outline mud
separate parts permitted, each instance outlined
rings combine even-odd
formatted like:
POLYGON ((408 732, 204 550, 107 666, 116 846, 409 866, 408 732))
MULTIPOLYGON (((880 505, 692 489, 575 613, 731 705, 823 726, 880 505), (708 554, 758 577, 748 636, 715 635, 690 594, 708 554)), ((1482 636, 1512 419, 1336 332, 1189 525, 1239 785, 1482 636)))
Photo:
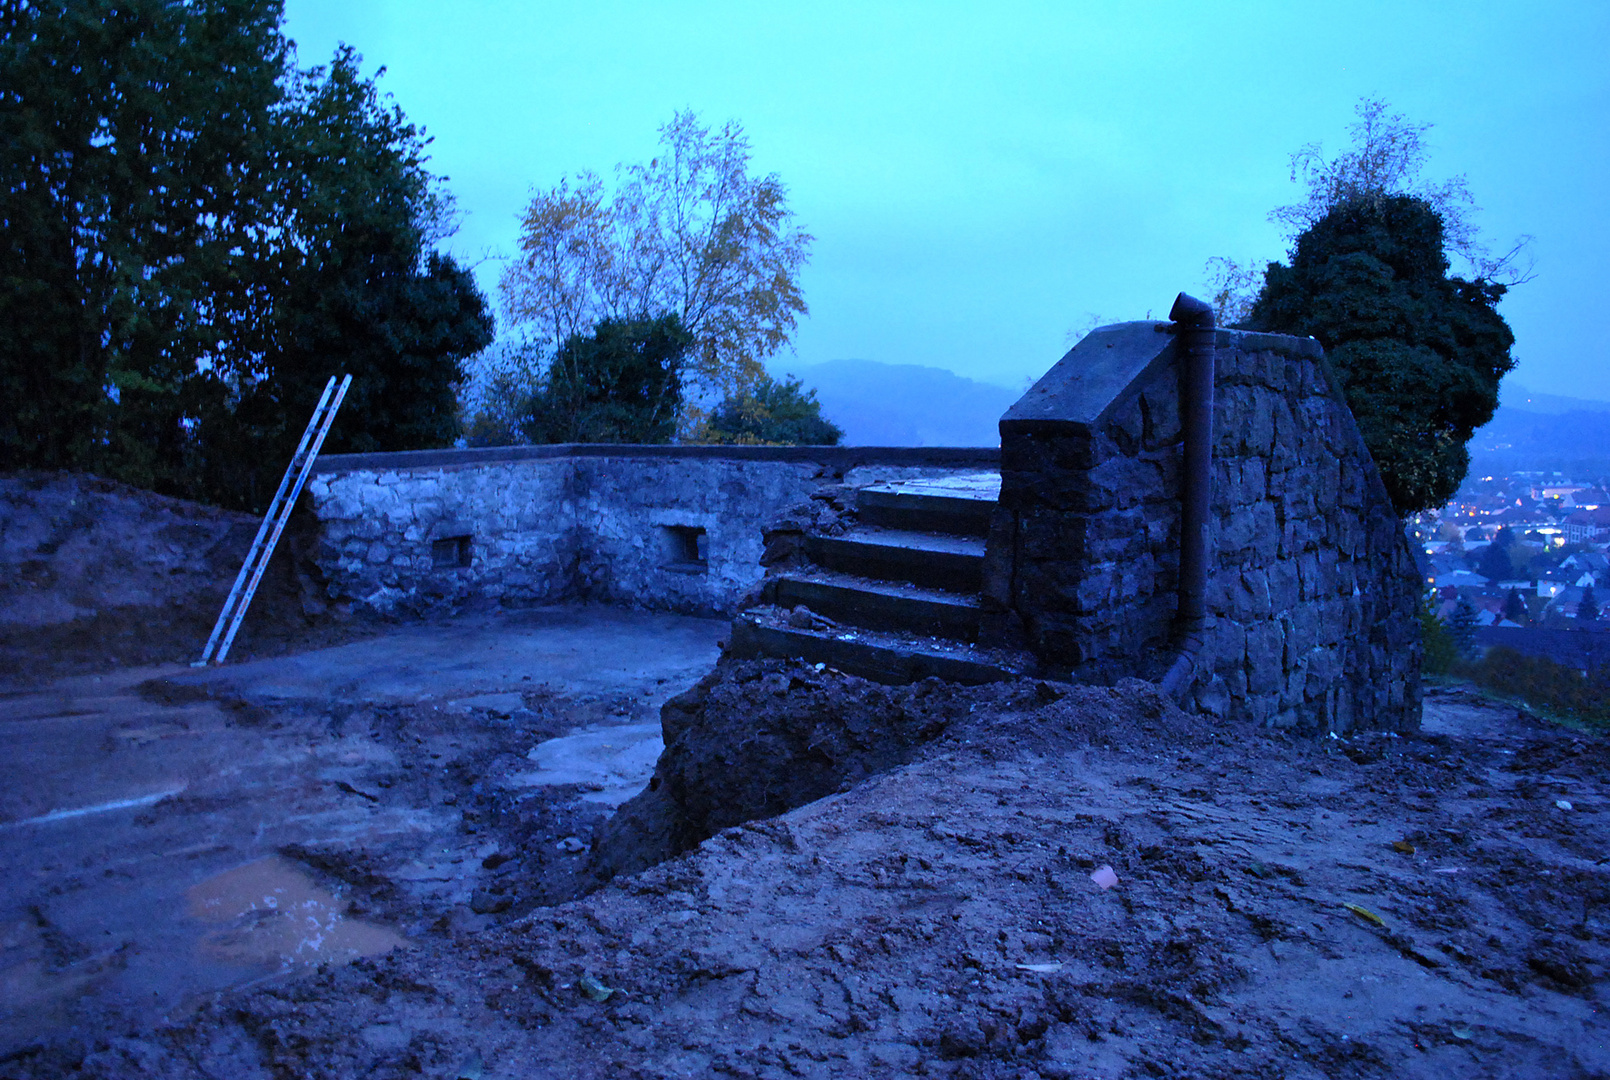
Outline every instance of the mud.
MULTIPOLYGON (((544 628, 518 620, 425 628, 241 668, 232 681, 100 662, 99 674, 21 676, 0 687, 0 724, 9 736, 0 819, 0 1078, 814 1077, 1610 1077, 1606 974, 1610 959, 1610 750, 1602 736, 1553 727, 1455 685, 1431 689, 1421 733, 1302 742, 1182 714, 1141 683, 1101 690, 1030 682, 966 689, 933 684, 894 691, 813 667, 726 662, 704 682, 690 662, 685 680, 616 673, 566 686, 522 677, 558 654, 517 640, 544 628), (673 749, 656 766, 662 800, 620 800, 645 779, 656 719, 673 749), (445 651, 406 663, 386 661, 387 640, 414 659, 433 632, 445 651), (619 860, 612 882, 588 848, 596 835, 619 860)), ((584 612, 543 616, 561 638, 607 629, 584 612)), ((20 637, 17 656, 48 669, 49 646, 20 637)), ((631 651, 653 653, 636 623, 621 631, 631 651)))
MULTIPOLYGON (((187 662, 197 658, 259 527, 260 518, 170 498, 93 476, 58 472, 0 473, 0 676, 14 683, 142 665, 187 662)), ((385 628, 327 602, 322 581, 309 557, 315 522, 299 508, 277 547, 232 651, 235 657, 270 656, 368 636, 385 628)))
MULTIPOLYGON (((956 718, 914 760, 772 819, 724 830, 685 855, 553 907, 567 883, 529 871, 510 884, 520 909, 473 923, 464 897, 406 895, 389 874, 348 862, 327 867, 362 915, 407 934, 411 948, 220 994, 181 1017, 14 1049, 0 1076, 223 1077, 957 1076, 962 1077, 1596 1077, 1610 1069, 1604 978, 1610 943, 1605 742, 1542 725, 1462 691, 1434 691, 1423 735, 1302 743, 1216 727, 1179 713, 1142 685, 1049 694, 1041 683, 955 692, 956 718)), ((830 671, 785 673, 859 700, 873 689, 830 671)), ((532 821, 517 850, 536 853, 576 822, 532 821)))

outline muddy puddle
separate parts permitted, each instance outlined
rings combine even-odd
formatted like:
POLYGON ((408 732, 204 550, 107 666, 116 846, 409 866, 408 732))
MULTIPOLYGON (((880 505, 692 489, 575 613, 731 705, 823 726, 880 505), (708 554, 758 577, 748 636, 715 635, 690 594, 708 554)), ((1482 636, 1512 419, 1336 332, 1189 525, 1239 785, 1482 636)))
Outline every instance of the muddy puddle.
POLYGON ((393 930, 345 915, 345 903, 317 885, 293 864, 275 855, 225 872, 191 887, 185 894, 188 916, 212 927, 201 936, 197 949, 208 959, 227 964, 283 971, 325 963, 345 963, 358 958, 380 955, 407 944, 406 939, 393 930))

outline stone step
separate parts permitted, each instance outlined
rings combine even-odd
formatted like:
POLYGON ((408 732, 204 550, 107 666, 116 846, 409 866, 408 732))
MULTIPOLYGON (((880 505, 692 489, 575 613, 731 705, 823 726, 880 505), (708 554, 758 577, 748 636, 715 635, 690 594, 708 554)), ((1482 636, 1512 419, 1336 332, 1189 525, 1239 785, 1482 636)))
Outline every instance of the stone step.
POLYGON ((765 656, 824 664, 851 675, 890 685, 900 685, 931 677, 972 685, 1012 679, 1032 674, 1032 662, 937 639, 918 639, 872 631, 847 630, 836 632, 804 629, 788 626, 785 611, 762 608, 744 612, 734 619, 728 653, 745 659, 765 656))
POLYGON ((853 627, 946 637, 969 642, 977 640, 980 606, 975 596, 885 581, 877 581, 819 570, 784 574, 768 581, 764 594, 767 601, 788 609, 802 604, 817 614, 853 627))
POLYGON ((862 524, 905 530, 982 537, 987 535, 999 492, 999 474, 968 474, 963 476, 929 481, 908 481, 871 485, 857 492, 857 515, 862 524))
POLYGON ((981 538, 863 526, 837 537, 810 535, 805 538, 805 554, 818 566, 839 573, 975 595, 981 588, 985 541, 981 538))

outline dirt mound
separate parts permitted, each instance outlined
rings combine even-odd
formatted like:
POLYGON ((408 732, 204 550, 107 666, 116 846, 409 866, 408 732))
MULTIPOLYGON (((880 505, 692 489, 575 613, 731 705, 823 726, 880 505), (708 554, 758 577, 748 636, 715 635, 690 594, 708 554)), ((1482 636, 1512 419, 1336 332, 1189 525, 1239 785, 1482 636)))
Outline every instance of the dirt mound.
MULTIPOLYGON (((146 492, 123 484, 81 474, 24 472, 0 475, 0 674, 15 679, 102 669, 115 664, 145 664, 194 659, 200 652, 259 526, 258 518, 146 492)), ((283 539, 259 589, 235 647, 238 656, 279 649, 333 621, 307 559, 301 558, 308 521, 299 515, 283 539)))
POLYGON ((605 824, 594 846, 591 871, 600 884, 620 873, 637 872, 694 847, 720 830, 785 812, 912 761, 942 740, 944 752, 964 752, 994 745, 1011 745, 1017 749, 1084 746, 1192 745, 1203 729, 1167 703, 1151 684, 1129 679, 1117 691, 1025 680, 969 688, 931 678, 907 686, 885 686, 825 668, 773 659, 725 660, 695 687, 669 701, 661 711, 665 748, 648 787, 605 824))
MULTIPOLYGON (((945 729, 901 765, 778 817, 722 831, 682 857, 490 931, 421 939, 414 950, 218 1001, 154 1030, 102 1034, 79 1048, 34 1049, 0 1065, 0 1076, 432 1076, 481 1078, 725 1076, 1184 1077, 1607 1077, 1610 905, 1610 750, 1603 741, 1544 728, 1476 701, 1430 701, 1427 734, 1302 743, 1204 724, 1140 685, 1068 692, 1026 683, 943 694, 945 729)), ((840 676, 797 669, 752 673, 704 687, 704 700, 742 704, 786 680, 805 701, 871 701, 871 690, 847 680, 837 697, 824 686, 840 676)), ((912 701, 888 698, 920 733, 927 721, 912 701)))

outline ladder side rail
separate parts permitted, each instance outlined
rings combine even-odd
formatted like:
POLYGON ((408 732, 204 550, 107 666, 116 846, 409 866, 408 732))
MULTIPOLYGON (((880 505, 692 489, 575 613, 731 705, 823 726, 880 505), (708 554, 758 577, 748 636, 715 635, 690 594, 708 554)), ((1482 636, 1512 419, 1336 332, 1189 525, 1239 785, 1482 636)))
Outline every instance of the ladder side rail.
POLYGON ((285 502, 259 563, 253 572, 250 582, 232 619, 229 628, 216 656, 216 663, 223 663, 270 561, 274 550, 314 464, 352 379, 349 373, 344 378, 323 419, 312 445, 303 459, 293 490, 285 502))
POLYGON ((198 665, 205 665, 211 657, 241 592, 243 585, 247 581, 292 477, 298 459, 306 449, 337 381, 333 376, 328 380, 314 413, 305 429, 294 455, 267 510, 208 639, 198 665))

